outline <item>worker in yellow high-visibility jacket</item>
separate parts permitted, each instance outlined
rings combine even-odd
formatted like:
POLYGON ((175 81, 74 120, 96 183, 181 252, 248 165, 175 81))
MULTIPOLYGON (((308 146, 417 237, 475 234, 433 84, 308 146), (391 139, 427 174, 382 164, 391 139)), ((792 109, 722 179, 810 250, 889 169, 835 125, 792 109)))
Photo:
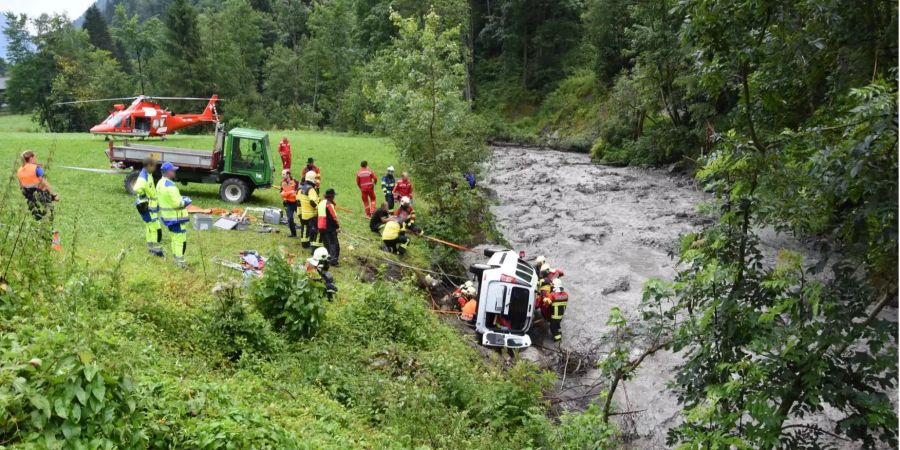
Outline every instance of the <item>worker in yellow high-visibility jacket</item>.
POLYGON ((185 225, 189 220, 186 208, 191 203, 191 199, 187 197, 182 197, 174 181, 176 171, 178 167, 169 162, 164 162, 161 167, 162 177, 157 185, 157 190, 160 213, 163 222, 171 233, 171 246, 174 257, 175 264, 183 269, 187 267, 184 258, 186 247, 186 239, 187 229, 185 225))
POLYGON ((298 192, 298 196, 300 205, 300 237, 302 247, 307 248, 311 246, 317 247, 321 247, 321 240, 318 235, 317 230, 317 206, 320 200, 316 187, 317 173, 311 170, 306 172, 303 183, 302 183, 298 192))
POLYGON ((143 162, 143 167, 139 174, 137 179, 133 185, 133 189, 136 195, 135 205, 145 225, 145 235, 148 251, 155 256, 163 257, 164 255, 161 244, 162 238, 162 234, 159 216, 159 210, 158 197, 154 180, 152 175, 156 168, 156 161, 152 159, 148 159, 143 162))

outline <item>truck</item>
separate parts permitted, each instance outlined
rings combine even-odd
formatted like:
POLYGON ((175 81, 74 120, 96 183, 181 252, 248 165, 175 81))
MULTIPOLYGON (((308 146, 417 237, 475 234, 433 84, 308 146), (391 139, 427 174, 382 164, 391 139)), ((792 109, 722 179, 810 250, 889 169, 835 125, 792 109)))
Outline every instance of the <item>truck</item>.
MULTIPOLYGON (((216 126, 215 139, 212 151, 149 145, 131 143, 127 140, 121 145, 116 145, 110 140, 106 153, 113 167, 133 169, 125 176, 124 186, 127 193, 134 195, 133 187, 145 159, 151 158, 159 162, 168 161, 179 167, 174 181, 184 184, 193 183, 214 183, 220 185, 219 195, 222 200, 234 203, 244 203, 256 189, 272 187, 275 169, 269 153, 270 146, 268 135, 262 131, 244 128, 234 128, 225 133, 224 124, 220 122, 216 126)), ((160 178, 158 172, 154 178, 160 178)))
POLYGON ((531 328, 534 317, 535 302, 538 280, 538 276, 533 266, 524 260, 519 253, 511 250, 485 249, 483 254, 490 259, 485 263, 472 264, 469 268, 475 279, 478 293, 477 311, 475 319, 475 330, 478 341, 485 347, 525 348, 531 346, 531 339, 527 333, 531 328))

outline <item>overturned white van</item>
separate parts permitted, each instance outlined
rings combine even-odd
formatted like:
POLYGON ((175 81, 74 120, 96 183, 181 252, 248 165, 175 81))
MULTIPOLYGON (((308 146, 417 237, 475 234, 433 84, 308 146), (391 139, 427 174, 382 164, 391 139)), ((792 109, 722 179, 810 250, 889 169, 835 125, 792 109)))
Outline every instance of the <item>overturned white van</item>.
POLYGON ((478 305, 475 326, 476 333, 481 345, 493 347, 524 348, 531 346, 531 340, 527 333, 531 328, 534 312, 534 304, 538 278, 532 265, 521 259, 517 252, 506 250, 485 249, 484 253, 490 260, 485 264, 473 264, 468 269, 475 276, 478 292, 478 305))

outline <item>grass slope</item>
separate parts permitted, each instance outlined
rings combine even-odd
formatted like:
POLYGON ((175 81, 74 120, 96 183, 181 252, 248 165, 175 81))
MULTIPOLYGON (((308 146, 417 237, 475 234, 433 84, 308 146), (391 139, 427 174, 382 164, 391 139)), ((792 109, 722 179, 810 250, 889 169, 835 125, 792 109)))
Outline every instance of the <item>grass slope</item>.
MULTIPOLYGON (((0 421, 1 445, 40 449, 52 440, 42 420, 61 421, 66 440, 55 442, 62 448, 77 448, 78 439, 87 441, 102 434, 84 418, 73 420, 75 401, 67 384, 58 407, 48 386, 62 381, 58 372, 68 364, 100 367, 109 386, 94 396, 115 406, 111 392, 118 375, 134 380, 127 407, 133 409, 136 448, 513 448, 552 446, 553 429, 544 417, 545 407, 538 399, 549 378, 522 364, 504 372, 499 361, 487 365, 454 329, 433 315, 411 278, 398 282, 373 281, 364 274, 387 269, 383 266, 363 267, 357 256, 373 261, 384 256, 371 239, 353 178, 360 160, 367 159, 378 174, 390 163, 401 169, 392 146, 381 139, 312 132, 289 132, 296 168, 312 155, 323 170, 323 185, 336 188, 338 203, 355 211, 342 214, 344 264, 334 271, 340 291, 315 338, 293 342, 271 329, 251 306, 244 319, 243 356, 236 362, 227 357, 232 346, 221 338, 221 301, 210 292, 216 282, 238 277, 239 273, 209 263, 213 256, 235 260, 238 251, 250 248, 271 255, 278 247, 300 254, 299 243, 280 234, 217 231, 189 232, 187 259, 192 269, 183 272, 145 253, 140 219, 123 187, 123 177, 66 169, 61 166, 107 168, 104 140, 84 134, 22 133, 22 118, 0 116, 0 172, 11 175, 0 187, 3 191, 0 268, 8 267, 9 287, 0 291, 0 386, 0 405, 7 414, 0 421), (60 197, 56 226, 63 236, 63 254, 48 253, 37 239, 15 238, 17 229, 32 230, 12 174, 19 154, 28 148, 36 151, 60 197), (41 357, 44 365, 34 370, 26 361, 41 357), (29 422, 11 423, 15 410, 29 422)), ((191 184, 180 189, 200 207, 229 206, 218 199, 217 186, 191 184)), ((164 145, 207 148, 211 136, 172 136, 164 145)), ((278 192, 274 189, 256 191, 248 206, 280 206, 278 192)), ((425 265, 427 250, 422 242, 414 242, 406 263, 425 265)), ((130 427, 113 427, 122 436, 130 427)), ((281 132, 269 136, 275 145, 281 132)))

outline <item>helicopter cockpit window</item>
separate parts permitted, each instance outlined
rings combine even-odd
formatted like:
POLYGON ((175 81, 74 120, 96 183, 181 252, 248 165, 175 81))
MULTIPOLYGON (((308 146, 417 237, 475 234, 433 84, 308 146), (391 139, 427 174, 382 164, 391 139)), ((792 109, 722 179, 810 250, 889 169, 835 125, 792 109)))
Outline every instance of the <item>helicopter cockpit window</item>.
POLYGON ((111 114, 105 121, 106 124, 115 127, 120 127, 123 120, 127 115, 126 113, 118 113, 116 114, 111 114))

